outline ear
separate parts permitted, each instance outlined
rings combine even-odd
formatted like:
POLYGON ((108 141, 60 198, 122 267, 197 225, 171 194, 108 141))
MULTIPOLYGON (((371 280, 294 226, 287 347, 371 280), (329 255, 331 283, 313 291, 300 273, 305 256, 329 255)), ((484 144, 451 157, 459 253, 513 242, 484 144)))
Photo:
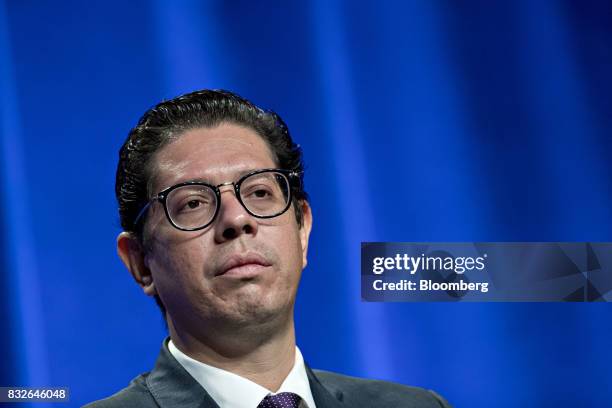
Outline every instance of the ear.
POLYGON ((145 260, 144 251, 138 239, 131 233, 123 231, 117 236, 117 252, 122 261, 134 279, 143 290, 146 295, 153 296, 157 293, 151 272, 147 266, 145 260))
POLYGON ((301 244, 302 248, 303 258, 303 268, 305 268, 307 264, 307 255, 309 239, 313 221, 311 208, 309 204, 305 199, 301 203, 303 218, 302 226, 299 231, 301 244))

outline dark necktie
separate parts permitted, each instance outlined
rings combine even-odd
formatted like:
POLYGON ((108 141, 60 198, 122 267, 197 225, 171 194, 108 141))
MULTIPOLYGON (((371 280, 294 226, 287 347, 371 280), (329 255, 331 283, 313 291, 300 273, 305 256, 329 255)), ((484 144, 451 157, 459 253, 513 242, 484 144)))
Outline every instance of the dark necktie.
POLYGON ((288 392, 284 392, 274 395, 269 395, 264 398, 259 404, 257 408, 298 408, 301 400, 301 398, 296 394, 288 392))

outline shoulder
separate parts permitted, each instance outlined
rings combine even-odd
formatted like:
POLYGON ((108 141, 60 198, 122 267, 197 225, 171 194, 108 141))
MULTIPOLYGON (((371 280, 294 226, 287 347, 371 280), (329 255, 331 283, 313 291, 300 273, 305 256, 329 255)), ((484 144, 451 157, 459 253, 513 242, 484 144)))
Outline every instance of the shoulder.
POLYGON ((132 380, 127 387, 123 389, 111 396, 104 399, 92 402, 84 406, 83 408, 120 408, 143 407, 156 407, 158 406, 152 396, 146 384, 146 378, 149 373, 145 373, 140 375, 132 380))
POLYGON ((312 370, 323 386, 338 393, 339 391, 343 396, 343 403, 349 406, 406 407, 431 408, 450 408, 450 404, 443 398, 433 391, 417 387, 413 387, 385 381, 364 379, 321 370, 312 370))

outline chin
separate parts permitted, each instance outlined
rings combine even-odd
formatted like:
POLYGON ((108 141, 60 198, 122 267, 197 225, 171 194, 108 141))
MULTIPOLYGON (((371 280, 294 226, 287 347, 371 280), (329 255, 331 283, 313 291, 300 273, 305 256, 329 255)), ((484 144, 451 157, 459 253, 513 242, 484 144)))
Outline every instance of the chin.
POLYGON ((291 305, 285 303, 273 302, 264 302, 259 298, 252 301, 243 301, 236 305, 236 308, 225 316, 226 321, 232 321, 236 324, 242 327, 249 326, 258 326, 277 325, 286 322, 292 311, 291 305))

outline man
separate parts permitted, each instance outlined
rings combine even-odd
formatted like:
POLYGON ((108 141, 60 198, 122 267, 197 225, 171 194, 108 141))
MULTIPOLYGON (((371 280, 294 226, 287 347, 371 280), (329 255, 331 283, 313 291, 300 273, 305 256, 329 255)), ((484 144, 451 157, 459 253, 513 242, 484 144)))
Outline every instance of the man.
POLYGON ((379 381, 370 381, 309 369, 296 345, 293 315, 295 297, 301 273, 306 264, 312 215, 303 186, 303 166, 300 149, 292 140, 282 119, 275 113, 263 110, 231 92, 203 90, 162 102, 145 113, 121 149, 116 182, 116 191, 123 230, 117 240, 119 256, 144 293, 155 298, 165 317, 170 335, 163 343, 157 362, 153 370, 134 379, 127 388, 108 398, 88 405, 92 407, 231 407, 243 408, 270 407, 448 407, 447 403, 433 392, 379 381))

